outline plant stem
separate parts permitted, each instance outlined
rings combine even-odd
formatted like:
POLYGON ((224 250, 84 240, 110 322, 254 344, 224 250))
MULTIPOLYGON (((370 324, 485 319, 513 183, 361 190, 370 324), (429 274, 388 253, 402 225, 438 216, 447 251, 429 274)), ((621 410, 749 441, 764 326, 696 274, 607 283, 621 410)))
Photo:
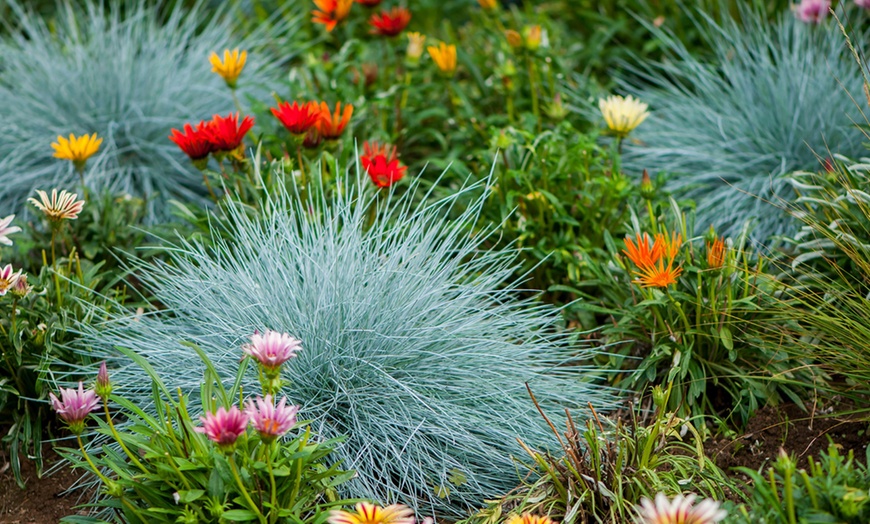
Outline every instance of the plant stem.
POLYGON ((271 487, 271 508, 269 514, 269 523, 274 524, 277 520, 278 516, 277 505, 277 492, 276 483, 273 471, 272 456, 275 442, 274 441, 269 444, 267 451, 267 455, 266 460, 268 468, 271 487))
POLYGON ((148 473, 147 469, 143 466, 136 456, 130 452, 130 451, 124 443, 117 431, 113 423, 113 421, 109 411, 107 403, 108 397, 102 401, 103 403, 104 413, 111 432, 114 439, 118 442, 122 449, 136 466, 144 473, 148 473))
POLYGON ((530 85, 531 90, 532 108, 536 120, 538 132, 540 132, 542 126, 537 89, 537 74, 535 65, 531 54, 527 54, 527 62, 530 85))
POLYGON ((228 457, 232 472, 238 486, 243 496, 257 516, 261 524, 268 524, 262 513, 261 509, 255 504, 247 490, 244 486, 235 463, 234 457, 231 453, 228 457))
POLYGON ((107 487, 111 486, 114 483, 108 479, 92 461, 85 449, 82 441, 80 435, 77 434, 76 437, 80 449, 84 458, 90 467, 93 471, 107 487))

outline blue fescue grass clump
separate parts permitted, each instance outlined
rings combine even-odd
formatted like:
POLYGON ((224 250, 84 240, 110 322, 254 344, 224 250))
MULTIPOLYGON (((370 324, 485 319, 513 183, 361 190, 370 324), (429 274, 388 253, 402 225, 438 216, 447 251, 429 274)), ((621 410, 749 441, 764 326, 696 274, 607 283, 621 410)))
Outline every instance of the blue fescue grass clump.
MULTIPOLYGON (((461 516, 470 508, 512 489, 519 481, 513 457, 523 455, 515 438, 545 449, 554 440, 526 391, 527 382, 548 414, 571 408, 581 418, 588 413, 587 403, 607 409, 611 392, 593 382, 592 370, 577 364, 592 351, 576 344, 562 328, 558 310, 525 297, 512 277, 517 266, 514 251, 490 251, 484 247, 490 231, 474 231, 488 188, 470 186, 439 202, 418 204, 414 192, 377 200, 385 211, 369 229, 371 188, 351 176, 344 179, 336 196, 301 200, 290 191, 270 199, 259 217, 240 204, 230 204, 224 229, 204 241, 179 241, 171 248, 168 262, 140 265, 146 288, 166 310, 150 315, 120 315, 86 331, 89 358, 109 360, 120 393, 145 407, 152 392, 145 373, 112 349, 130 347, 147 359, 170 388, 198 392, 203 370, 197 355, 180 342, 189 340, 203 347, 222 375, 230 381, 243 354, 240 348, 255 330, 282 330, 303 341, 303 351, 288 363, 285 392, 291 401, 302 404, 301 418, 311 418, 320 437, 349 436, 338 452, 345 467, 359 472, 347 485, 345 495, 408 503, 425 514, 461 516), (478 191, 471 206, 460 213, 454 208, 478 191), (451 222, 442 217, 453 211, 459 216, 451 222)), ((256 377, 252 373, 247 391, 255 391, 256 377)))
POLYGON ((672 173, 670 187, 680 196, 696 199, 699 224, 715 224, 727 234, 738 234, 747 219, 755 219, 754 237, 763 241, 776 234, 794 232, 796 227, 781 208, 795 196, 783 175, 793 171, 819 168, 818 155, 826 156, 828 151, 856 157, 862 150, 863 135, 853 125, 864 120, 850 93, 863 99, 861 71, 846 47, 845 38, 834 19, 817 26, 798 21, 792 12, 784 11, 774 23, 767 22, 763 14, 749 7, 740 9, 741 22, 729 18, 719 22, 701 12, 696 26, 711 50, 710 56, 697 57, 672 34, 650 27, 657 38, 661 39, 670 56, 661 63, 636 65, 630 69, 636 77, 624 87, 650 105, 652 116, 635 131, 639 144, 627 148, 626 162, 631 168, 672 173))
MULTIPOLYGON (((171 128, 235 110, 231 94, 221 78, 210 72, 209 53, 229 47, 256 48, 258 37, 235 40, 229 22, 198 4, 188 11, 179 3, 167 13, 155 2, 101 2, 89 0, 80 3, 58 3, 57 16, 49 23, 14 1, 10 6, 16 14, 10 36, 0 40, 0 162, 0 200, 8 213, 22 205, 35 189, 64 188, 74 190, 81 184, 70 162, 53 158, 51 144, 58 135, 97 133, 103 140, 99 153, 88 161, 85 183, 98 193, 109 190, 150 198, 149 215, 153 221, 168 217, 167 200, 202 201, 204 194, 201 176, 168 137, 171 128)), ((240 95, 263 81, 270 66, 253 52, 240 81, 240 95)))

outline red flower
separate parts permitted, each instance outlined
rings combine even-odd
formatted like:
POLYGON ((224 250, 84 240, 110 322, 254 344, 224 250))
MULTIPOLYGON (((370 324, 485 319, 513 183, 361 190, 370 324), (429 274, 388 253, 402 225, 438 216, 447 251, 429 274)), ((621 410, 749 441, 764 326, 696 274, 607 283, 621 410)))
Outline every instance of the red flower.
POLYGON ((185 124, 183 133, 176 129, 172 129, 169 139, 178 145, 178 147, 194 161, 200 160, 206 158, 213 150, 213 146, 209 139, 208 123, 201 121, 195 129, 188 123, 185 124))
POLYGON ((372 15, 369 22, 372 27, 371 33, 391 37, 397 36, 406 28, 410 21, 411 17, 410 11, 402 7, 394 7, 393 9, 372 15))
POLYGON ((320 119, 320 110, 319 105, 315 102, 308 102, 301 105, 294 101, 292 105, 288 102, 279 103, 277 108, 271 108, 273 115, 280 120, 290 133, 297 136, 306 134, 310 128, 316 125, 320 119))
POLYGON ((366 7, 374 7, 378 6, 381 2, 383 0, 355 0, 356 2, 357 3, 366 7))
POLYGON ((220 152, 226 152, 233 151, 239 148, 246 133, 254 124, 254 119, 249 116, 244 117, 241 123, 238 123, 239 113, 231 113, 225 117, 218 115, 214 115, 212 120, 207 126, 208 139, 212 143, 213 151, 220 152))
POLYGON ((370 145, 367 141, 364 145, 364 154, 360 156, 361 165, 369 175, 375 185, 380 188, 389 187, 396 182, 402 179, 405 175, 407 167, 401 165, 397 157, 395 147, 388 145, 381 146, 375 141, 370 145))
POLYGON ((346 104, 343 114, 341 110, 341 101, 336 103, 334 115, 330 110, 326 102, 320 102, 320 120, 318 124, 318 129, 323 139, 330 140, 338 139, 341 135, 349 122, 353 112, 353 106, 350 104, 346 104))

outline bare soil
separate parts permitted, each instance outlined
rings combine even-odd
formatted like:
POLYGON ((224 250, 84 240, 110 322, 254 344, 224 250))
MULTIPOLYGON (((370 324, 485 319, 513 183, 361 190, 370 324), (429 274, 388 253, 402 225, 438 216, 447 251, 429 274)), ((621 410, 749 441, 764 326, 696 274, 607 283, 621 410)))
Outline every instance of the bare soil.
MULTIPOLYGON (((26 488, 22 490, 16 483, 7 456, 0 453, 0 513, 0 524, 49 524, 59 522, 62 517, 78 513, 74 508, 80 501, 81 491, 70 494, 64 493, 79 477, 79 473, 64 467, 49 475, 38 476, 35 463, 27 459, 23 460, 21 466, 26 488)), ((44 471, 50 471, 53 465, 62 460, 53 450, 50 444, 45 444, 43 447, 44 471)))

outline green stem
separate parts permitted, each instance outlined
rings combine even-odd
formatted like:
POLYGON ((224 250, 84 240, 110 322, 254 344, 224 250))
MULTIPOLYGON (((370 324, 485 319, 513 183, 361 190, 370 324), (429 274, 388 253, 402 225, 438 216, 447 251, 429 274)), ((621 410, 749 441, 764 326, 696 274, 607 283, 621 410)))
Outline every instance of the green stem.
POLYGON ((82 441, 80 435, 77 434, 76 437, 80 449, 84 458, 92 470, 100 479, 107 487, 107 488, 114 483, 106 477, 96 466, 92 461, 85 449, 82 441))
POLYGON ((228 457, 232 472, 235 480, 243 496, 252 509, 256 514, 261 524, 268 524, 262 513, 261 509, 255 504, 247 490, 244 486, 235 463, 234 457, 231 453, 228 457))
POLYGON ((274 524, 278 518, 277 503, 277 490, 276 483, 273 471, 272 459, 273 449, 275 443, 273 440, 269 445, 267 450, 268 454, 266 458, 269 473, 271 489, 271 506, 269 514, 269 523, 274 524))
POLYGON ((653 208, 652 203, 650 199, 646 199, 646 204, 650 220, 651 230, 654 237, 657 233, 657 223, 653 208))
POLYGON ((113 437, 119 444, 124 452, 139 469, 144 473, 148 473, 147 469, 143 466, 136 456, 132 453, 130 451, 124 443, 117 431, 115 427, 107 405, 108 397, 103 400, 104 413, 111 432, 113 437))
POLYGON ((542 126, 537 89, 537 71, 531 54, 527 54, 527 62, 531 92, 532 108, 537 124, 538 131, 540 131, 542 126))

